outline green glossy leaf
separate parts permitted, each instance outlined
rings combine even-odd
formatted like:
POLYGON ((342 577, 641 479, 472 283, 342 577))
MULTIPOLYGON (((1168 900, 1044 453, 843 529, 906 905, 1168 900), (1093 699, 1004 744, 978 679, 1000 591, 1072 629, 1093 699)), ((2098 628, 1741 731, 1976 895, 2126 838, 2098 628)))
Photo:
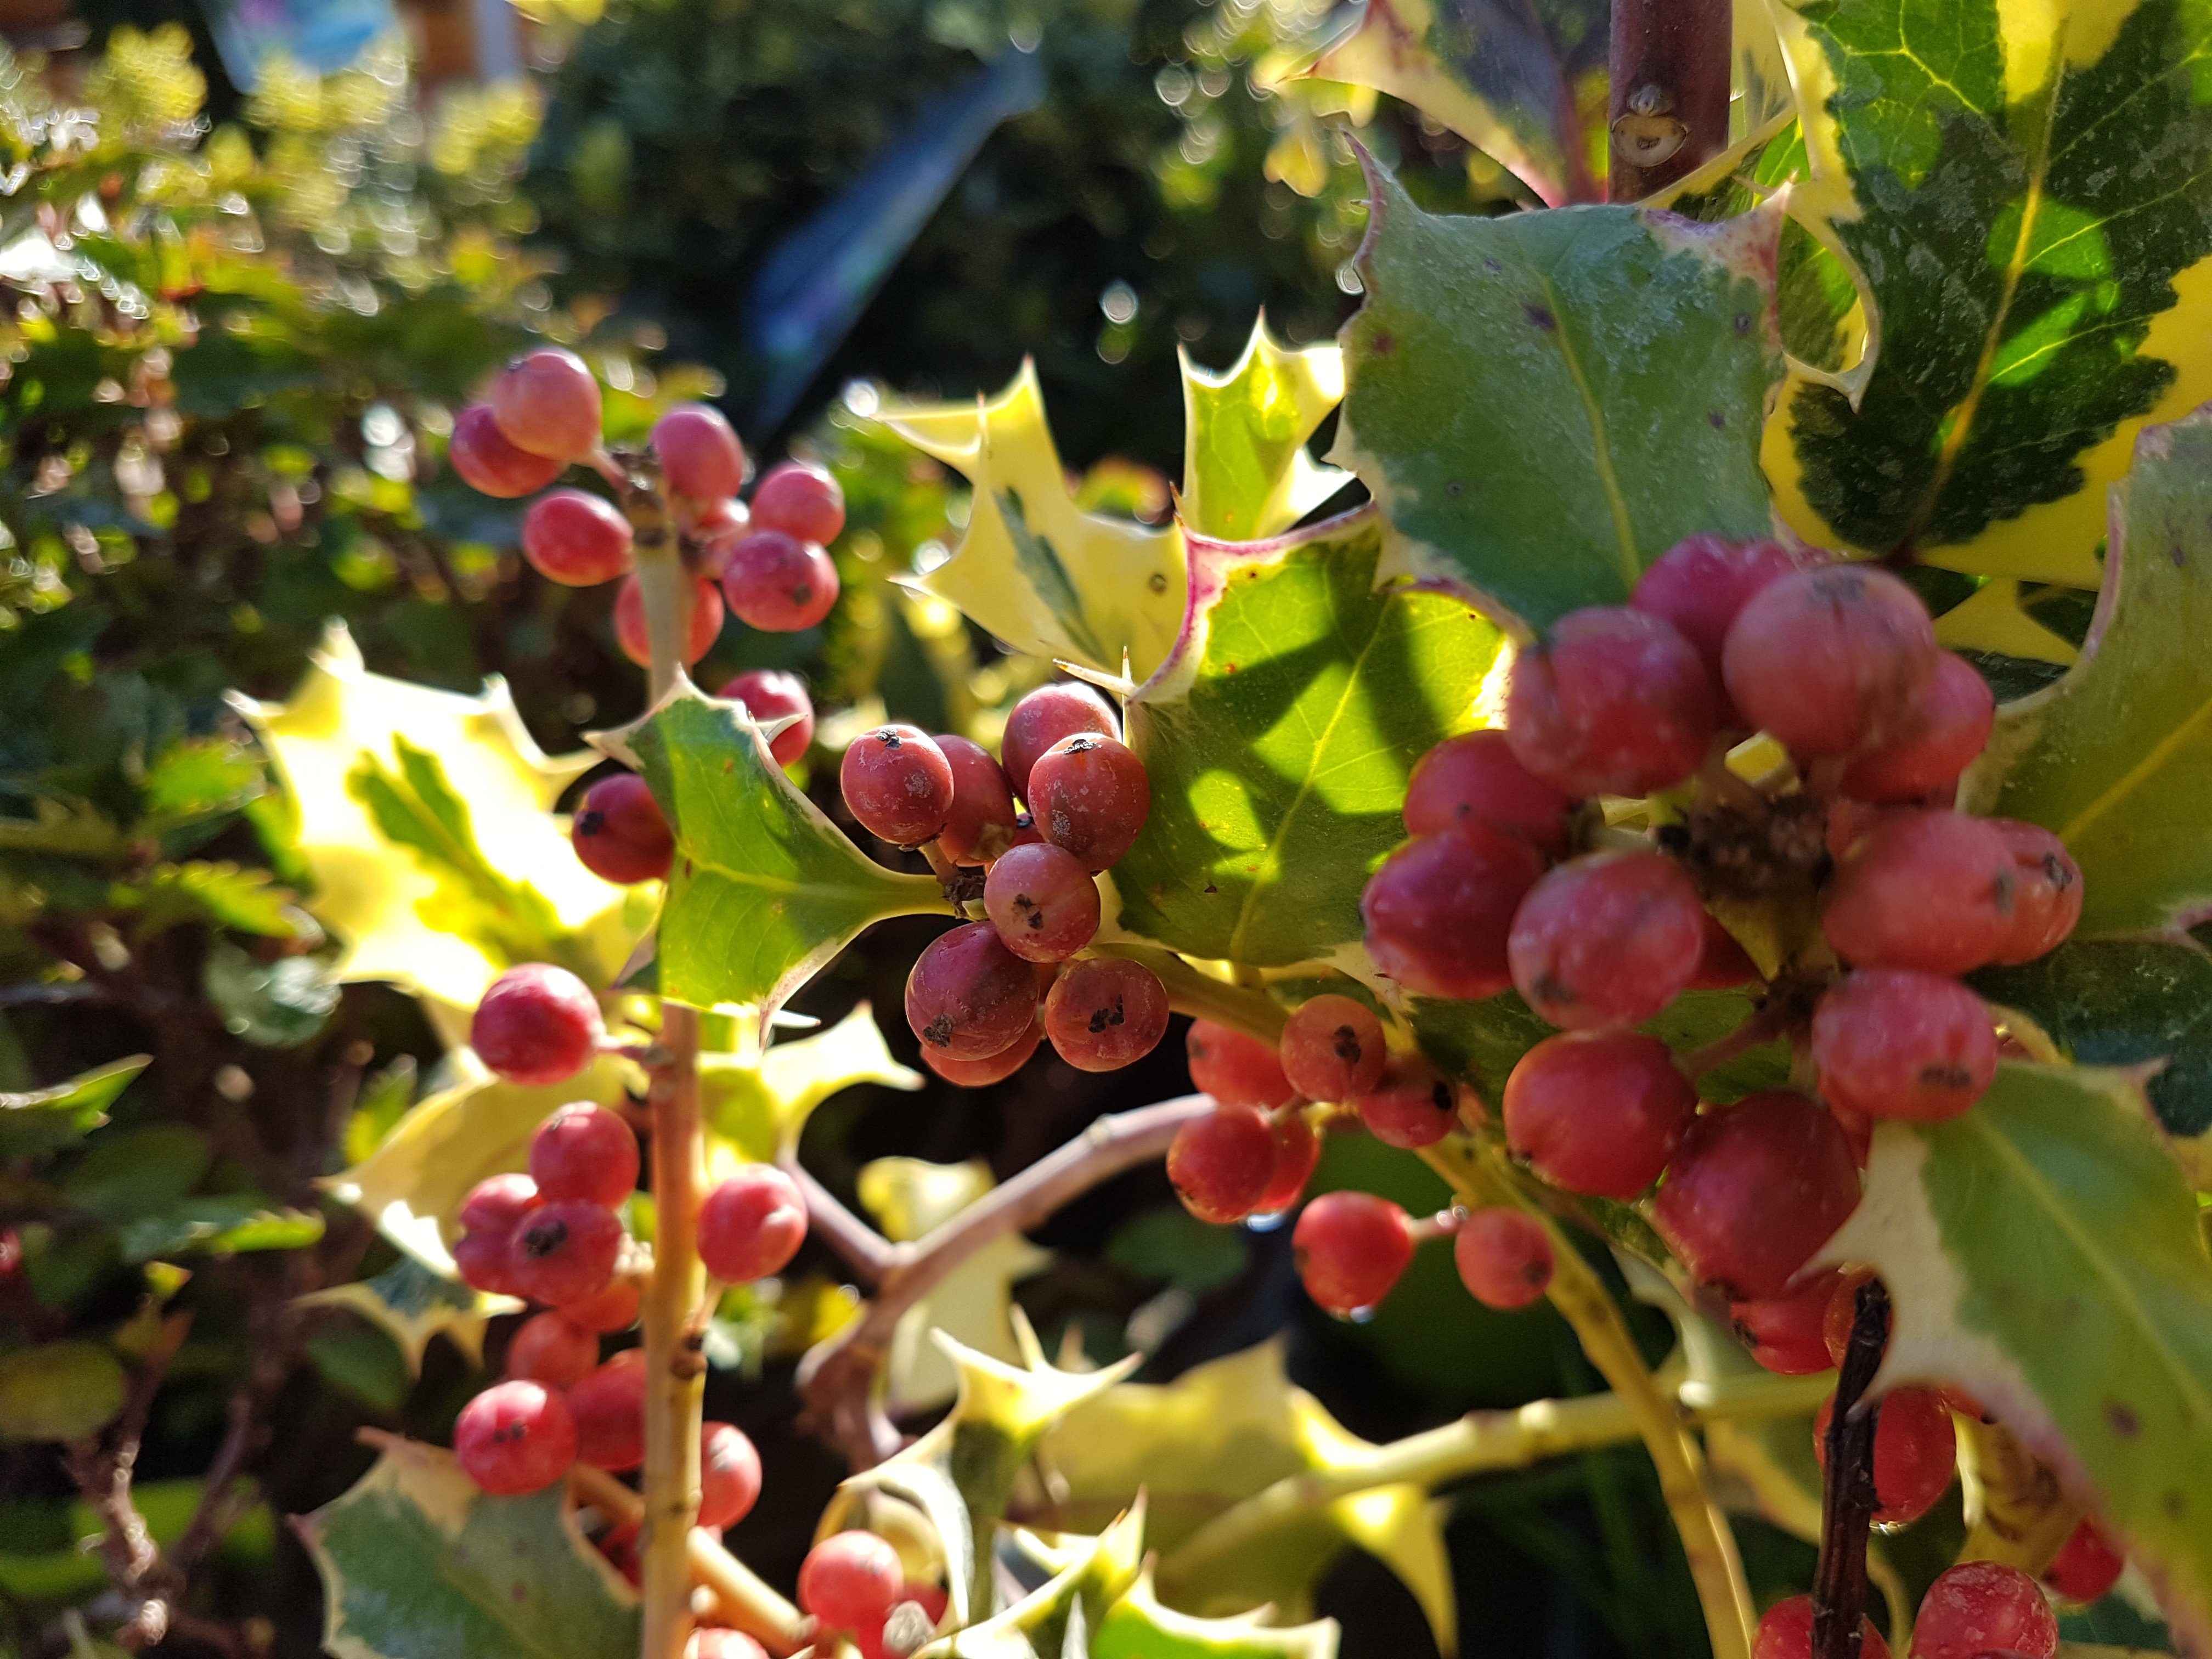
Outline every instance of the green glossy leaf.
POLYGON ((645 775, 677 838, 674 861, 658 933, 657 960, 660 994, 692 1006, 757 1005, 766 1017, 872 922, 902 915, 943 914, 949 908, 934 879, 890 872, 866 858, 785 775, 742 703, 712 701, 681 678, 674 690, 641 721, 594 740, 634 763, 645 775))
POLYGON ((239 811, 262 792, 265 775, 260 760, 243 745, 222 738, 185 740, 166 747, 147 768, 141 797, 145 826, 160 832, 201 819, 239 811))
POLYGON ((1091 1640, 1089 1659, 1336 1659, 1340 1629, 1333 1619, 1293 1626, 1268 1626, 1252 1619, 1199 1620, 1162 1605, 1154 1592, 1149 1569, 1122 1597, 1108 1608, 1091 1640))
POLYGON ((1128 737, 1150 773, 1153 806, 1139 843, 1113 872, 1123 927, 1196 957, 1276 966, 1316 958, 1362 937, 1358 898, 1372 866, 1405 837, 1400 813, 1410 768, 1437 740, 1471 725, 1474 698, 1503 643, 1498 630, 1455 598, 1373 591, 1382 537, 1376 514, 1364 510, 1263 544, 1191 540, 1191 609, 1176 652, 1128 704, 1128 737))
POLYGON ((228 1255, 263 1250, 301 1249, 319 1240, 326 1226, 321 1214, 292 1209, 273 1209, 260 1194, 222 1194, 189 1200, 167 1210, 132 1219, 120 1228, 118 1248, 126 1263, 188 1253, 228 1255))
POLYGON ((311 1335, 304 1345, 307 1356, 325 1380, 350 1391, 375 1409, 387 1413, 398 1412, 404 1403, 414 1373, 397 1343, 384 1331, 372 1326, 350 1322, 334 1324, 311 1335))
POLYGON ((2179 930, 2212 910, 2212 838, 2204 834, 2203 805, 2212 796, 2212 410, 2142 433, 2128 477, 2114 490, 2105 587, 2079 662, 2055 685, 2004 709, 1986 754, 1971 774, 1966 796, 1976 810, 2039 823, 2059 835, 2083 870, 2082 934, 2179 930))
POLYGON ((86 1341, 58 1341, 27 1348, 0 1358, 0 1437, 21 1441, 70 1441, 92 1434, 122 1409, 126 1380, 121 1365, 106 1346, 86 1341))
POLYGON ((120 1094, 151 1062, 151 1055, 137 1055, 99 1067, 46 1088, 18 1092, 0 1092, 0 1156, 27 1156, 48 1153, 107 1122, 106 1109, 120 1094))
POLYGON ((1218 375, 1194 365, 1187 349, 1179 349, 1186 422, 1184 470, 1177 514, 1187 531, 1224 539, 1255 539, 1283 532, 1349 481, 1344 473, 1313 463, 1304 446, 1320 422, 1343 397, 1341 351, 1333 343, 1286 350, 1270 333, 1262 316, 1236 365, 1218 375))
POLYGON ((62 1185, 72 1206, 101 1220, 122 1224, 180 1200, 197 1186, 213 1163, 214 1152, 204 1134, 183 1124, 158 1124, 103 1135, 62 1185))
POLYGON ((300 1044, 315 1035, 337 1006, 341 994, 327 962, 313 955, 284 956, 265 963, 226 938, 211 940, 203 964, 202 988, 231 1033, 258 1046, 283 1048, 300 1044))
POLYGON ((2212 394, 2212 344, 2187 301, 2203 298, 2212 246, 2212 110, 2203 85, 2212 18, 2196 0, 2067 0, 2015 7, 1986 0, 1787 0, 1776 7, 1800 100, 1811 171, 1791 210, 1837 241, 1869 282, 1880 316, 1879 352, 1857 408, 1832 386, 1796 386, 1770 431, 1769 469, 1789 518, 1810 539, 1885 553, 1905 549, 1954 568, 2093 585, 2105 486, 2118 477, 2141 421, 2172 418, 2212 394))
POLYGON ((638 1650, 636 1599, 582 1538, 559 1484, 526 1498, 490 1498, 479 1493, 447 1452, 412 1443, 392 1441, 367 1474, 342 1497, 295 1522, 321 1572, 325 1605, 324 1646, 339 1659, 627 1659, 638 1650))
POLYGON ((1774 204, 1712 226, 1655 211, 1609 207, 1488 217, 1430 216, 1370 161, 1373 204, 1359 261, 1369 299, 1343 332, 1348 385, 1333 459, 1351 467, 1372 492, 1397 535, 1383 571, 1453 585, 1534 630, 1582 606, 1623 602, 1643 569, 1685 535, 1706 529, 1746 537, 1769 530, 1768 491, 1759 461, 1761 422, 1783 367, 1774 307, 1774 256, 1782 219, 1774 204))
POLYGON ((131 913, 133 932, 142 939, 180 923, 200 923, 265 937, 289 938, 315 935, 314 925, 295 908, 295 895, 276 883, 268 871, 242 868, 229 862, 195 861, 158 866, 137 882, 116 885, 114 902, 131 913))
POLYGON ((418 1375, 430 1337, 443 1334, 476 1367, 482 1365, 483 1337, 489 1317, 495 1309, 514 1305, 509 1298, 489 1297, 457 1279, 437 1273, 410 1255, 401 1255, 392 1265, 370 1279, 334 1286, 300 1298, 296 1305, 348 1308, 382 1332, 402 1357, 410 1378, 418 1375))
POLYGON ((2195 1199, 2132 1085, 2118 1073, 2008 1063, 1974 1110, 1937 1125, 1883 1124, 1875 1134, 1865 1200, 1826 1251, 1826 1259, 1873 1264, 1892 1288, 1896 1319, 1884 1376, 1890 1380, 1955 1382, 1980 1399, 2039 1456, 2095 1493, 2100 1514, 2124 1536, 2131 1558, 2150 1573, 2177 1631, 2202 1644, 2212 1630, 2212 1262, 2195 1199))

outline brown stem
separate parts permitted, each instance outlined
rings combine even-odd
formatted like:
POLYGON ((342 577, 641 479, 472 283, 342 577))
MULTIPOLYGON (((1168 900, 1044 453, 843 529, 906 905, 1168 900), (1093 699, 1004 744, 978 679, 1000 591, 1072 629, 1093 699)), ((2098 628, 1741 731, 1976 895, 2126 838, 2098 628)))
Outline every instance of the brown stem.
POLYGON ((1733 26, 1730 0, 1613 0, 1610 40, 1610 198, 1616 202, 1638 201, 1694 171, 1726 148, 1728 137, 1733 26))
POLYGON ((806 1201, 811 1233, 830 1245, 870 1285, 879 1285, 908 1259, 901 1248, 884 1238, 825 1188, 793 1155, 781 1159, 781 1165, 799 1188, 806 1201))
POLYGON ((167 1599, 155 1591, 161 1576, 161 1555, 133 1498, 131 1485, 136 1460, 154 1399, 193 1321, 188 1311, 164 1318, 154 1345, 139 1369, 106 1446, 88 1440, 70 1449, 66 1461, 73 1480, 103 1524, 101 1551, 110 1578, 133 1606, 131 1616, 117 1635, 123 1646, 134 1650, 158 1644, 168 1632, 169 1613, 167 1599))
POLYGON ((1873 1279, 1858 1289, 1850 1345, 1841 1364, 1832 1413, 1826 1437, 1822 1536, 1813 1595, 1813 1659, 1859 1659, 1868 1583, 1867 1552, 1872 1518, 1878 1504, 1874 1473, 1874 1449, 1880 1405, 1863 1397, 1881 1360, 1889 1329, 1889 1299, 1881 1281, 1873 1279))

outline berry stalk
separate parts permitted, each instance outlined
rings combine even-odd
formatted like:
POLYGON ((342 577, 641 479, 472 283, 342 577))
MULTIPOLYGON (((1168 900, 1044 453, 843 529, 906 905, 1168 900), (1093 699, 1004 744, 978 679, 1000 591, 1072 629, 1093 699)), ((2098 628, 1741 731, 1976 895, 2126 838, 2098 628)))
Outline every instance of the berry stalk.
POLYGON ((1856 1293, 1851 1334, 1839 1371, 1833 1412, 1827 1428, 1822 1534, 1812 1599, 1814 1659, 1859 1659, 1868 1577, 1867 1551, 1873 1516, 1879 1506, 1874 1460, 1880 1405, 1862 1400, 1882 1358, 1889 1328, 1889 1299, 1880 1279, 1862 1285, 1856 1293))

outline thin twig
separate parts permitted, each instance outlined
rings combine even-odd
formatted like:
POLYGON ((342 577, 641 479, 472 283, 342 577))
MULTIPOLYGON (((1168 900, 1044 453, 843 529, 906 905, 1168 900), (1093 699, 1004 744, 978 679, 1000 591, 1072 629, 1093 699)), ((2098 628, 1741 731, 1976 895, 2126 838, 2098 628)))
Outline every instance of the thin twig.
POLYGON ((1879 1505, 1873 1462, 1880 1402, 1863 1398, 1884 1355, 1889 1328, 1889 1297, 1881 1280, 1875 1278, 1859 1286, 1850 1343, 1840 1368, 1832 1415, 1826 1432, 1822 1535, 1813 1595, 1813 1659, 1859 1659, 1868 1584, 1867 1550, 1873 1516, 1879 1505))
POLYGON ((854 1212, 809 1172, 794 1155, 786 1155, 779 1164, 799 1188, 806 1202, 811 1231, 835 1249, 870 1286, 878 1285, 911 1258, 911 1251, 889 1241, 854 1212))
POLYGON ((106 1446, 88 1440, 70 1449, 66 1462, 81 1493, 100 1517, 103 1528, 102 1553, 110 1578, 134 1610, 117 1637, 123 1646, 133 1650, 158 1644, 168 1631, 167 1600, 153 1591, 161 1577, 161 1555, 134 1500, 131 1486, 135 1463, 155 1397, 193 1321, 191 1312, 179 1312, 162 1319, 155 1343, 138 1370, 106 1446))

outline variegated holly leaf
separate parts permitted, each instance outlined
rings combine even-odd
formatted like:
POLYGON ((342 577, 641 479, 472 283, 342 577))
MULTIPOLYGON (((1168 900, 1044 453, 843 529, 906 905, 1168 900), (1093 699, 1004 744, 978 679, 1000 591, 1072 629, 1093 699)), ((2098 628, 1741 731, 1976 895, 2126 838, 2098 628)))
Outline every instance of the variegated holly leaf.
POLYGON ((1175 639, 1183 608, 1183 563, 1179 532, 1086 512, 1074 502, 1048 427, 1033 364, 1026 361, 1019 374, 997 398, 964 404, 895 407, 884 411, 884 421, 908 442, 966 476, 975 491, 967 529, 952 558, 913 579, 914 588, 942 599, 1018 651, 1118 676, 1125 668, 1141 679, 1164 659, 1175 639))
POLYGON ((2079 663, 2052 687, 2008 707, 1964 793, 1974 809, 2041 823, 2060 836, 2083 871, 2082 935, 2179 932, 2212 912, 2212 838, 2204 834, 2202 808, 2212 794, 2212 660, 2203 646, 2212 633, 2212 409, 2141 433, 2130 474, 2112 492, 2105 585, 2079 663))
POLYGON ((869 1004, 863 1001, 835 1026, 807 1036, 774 1044, 758 1054, 709 1053, 700 1056, 702 1111, 708 1129, 709 1177, 720 1180, 738 1162, 773 1162, 795 1146, 808 1116, 821 1103, 846 1088, 866 1083, 909 1091, 921 1087, 921 1076, 892 1059, 869 1004))
POLYGON ((1149 1564, 1127 1593, 1108 1608, 1091 1640, 1090 1659, 1336 1659, 1340 1631, 1334 1619, 1289 1626, 1265 1624, 1255 1614, 1221 1620, 1198 1619, 1168 1607, 1157 1599, 1149 1564))
POLYGON ((1822 1258, 1873 1265, 1890 1285, 1896 1311, 1881 1382, 1950 1382, 1968 1389, 2107 1520, 2153 1581, 2177 1632, 2202 1645, 2212 1632, 2212 1261, 2195 1199, 2154 1127, 2139 1091, 2120 1073, 2008 1063, 1974 1110, 1942 1124, 1884 1123, 1875 1134, 1865 1198, 1822 1258))
POLYGON ((1382 536, 1376 514, 1364 510, 1267 542, 1243 544, 1191 537, 1190 608, 1175 652, 1128 703, 1128 740, 1147 765, 1152 809, 1137 844, 1114 871, 1122 927, 1201 958, 1278 966, 1318 957, 1362 936, 1358 900, 1373 865, 1405 837, 1401 812, 1411 767, 1437 740, 1470 726, 1474 697, 1503 645, 1498 629, 1449 595, 1375 591, 1382 536))
POLYGON ((298 1307, 338 1307, 352 1311, 388 1335, 404 1356, 410 1377, 420 1376, 422 1358, 431 1337, 443 1334, 463 1353, 472 1367, 482 1368, 483 1336, 489 1317, 520 1306, 513 1297, 487 1296, 453 1276, 438 1273, 412 1256, 402 1255, 390 1267, 369 1279, 328 1288, 296 1299, 298 1307))
POLYGON ((1186 425, 1184 469, 1177 514, 1187 532, 1225 540, 1256 540, 1285 531, 1349 481, 1346 474, 1314 462, 1304 447, 1318 425, 1343 397, 1342 352, 1334 343, 1287 349, 1273 338, 1261 314, 1237 363, 1218 375, 1194 365, 1185 349, 1179 348, 1186 425))
POLYGON ((790 780, 769 753, 768 737, 739 702, 708 699, 680 674, 674 689, 639 722, 592 740, 643 773, 675 836, 675 854, 657 934, 658 990, 665 996, 696 1007, 752 1006, 765 1018, 871 923, 894 916, 945 913, 950 908, 934 879, 888 871, 863 854, 790 780))
POLYGON ((920 1649, 917 1659, 1063 1659, 1063 1656, 1096 1654, 1091 1639, 1111 1607, 1135 1585, 1143 1559, 1144 1505, 1140 1499, 1096 1538, 1069 1541, 1054 1553, 1071 1557, 1045 1583, 993 1617, 920 1649))
POLYGON ((369 673, 349 634, 333 623, 290 701, 278 705, 233 700, 273 756, 296 820, 296 847, 315 884, 307 908, 345 945, 337 971, 346 980, 383 980, 467 1007, 522 949, 538 959, 564 959, 600 986, 609 983, 651 921, 651 890, 615 888, 581 866, 552 807, 562 791, 596 761, 590 754, 547 758, 524 727, 504 684, 494 679, 474 698, 369 673), (532 924, 526 937, 516 933, 524 911, 532 924))
POLYGON ((2212 395, 2212 341, 2196 317, 2212 277, 2212 113, 2198 86, 2210 26, 2197 9, 2169 0, 2070 0, 2008 7, 1980 0, 1787 0, 1775 6, 1799 98, 1809 167, 1791 211, 1820 227, 1853 259, 1873 294, 1882 333, 1871 377, 1856 404, 1833 387, 1795 384, 1769 431, 1768 462, 1782 510, 1808 539, 1884 554, 1905 550, 1953 568, 2094 586, 2105 487, 2119 477, 2142 422, 2172 418, 2212 395))
POLYGON ((626 1659, 638 1649, 637 1597, 581 1535, 560 1484, 528 1497, 484 1496, 443 1449, 392 1438, 371 1469, 346 1493, 293 1524, 316 1561, 325 1597, 324 1647, 338 1659, 426 1659, 434 1655, 467 1655, 472 1659, 626 1659))
POLYGON ((1771 528, 1767 487, 1759 459, 1761 423, 1783 368, 1773 287, 1781 208, 1773 202, 1713 225, 1650 210, 1611 207, 1489 217, 1430 216, 1370 160, 1372 204, 1359 264, 1369 298, 1343 332, 1348 385, 1333 459, 1349 466, 1370 489, 1395 533, 1382 571, 1450 586, 1534 630, 1581 606, 1623 602, 1643 570, 1681 537, 1702 530, 1748 537, 1771 528))

